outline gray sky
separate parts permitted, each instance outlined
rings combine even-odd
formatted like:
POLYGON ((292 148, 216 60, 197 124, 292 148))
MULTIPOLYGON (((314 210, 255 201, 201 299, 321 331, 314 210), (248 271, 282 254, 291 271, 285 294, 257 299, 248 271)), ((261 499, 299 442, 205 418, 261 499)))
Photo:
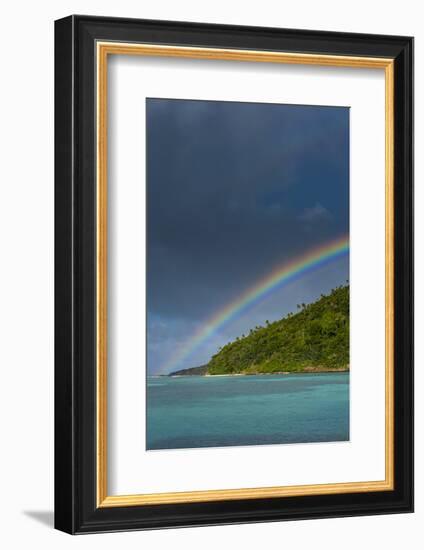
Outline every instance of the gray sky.
POLYGON ((296 303, 312 301, 348 279, 349 268, 347 255, 279 289, 268 298, 216 333, 177 365, 171 361, 181 346, 185 346, 202 323, 279 265, 349 232, 349 109, 345 108, 179 100, 147 99, 147 224, 148 370, 152 374, 205 364, 219 347, 267 319, 275 320, 296 309, 296 303))

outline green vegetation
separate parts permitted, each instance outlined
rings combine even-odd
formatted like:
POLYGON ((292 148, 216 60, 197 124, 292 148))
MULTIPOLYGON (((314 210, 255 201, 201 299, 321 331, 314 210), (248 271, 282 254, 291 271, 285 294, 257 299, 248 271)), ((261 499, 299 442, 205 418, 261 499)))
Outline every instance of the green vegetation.
POLYGON ((213 356, 207 366, 207 374, 252 374, 286 372, 314 372, 338 370, 347 370, 349 366, 349 285, 337 287, 328 295, 323 295, 315 302, 309 305, 303 304, 298 305, 298 312, 289 314, 284 318, 271 324, 267 321, 265 327, 257 327, 246 336, 229 343, 213 356))
POLYGON ((188 376, 201 375, 205 375, 207 372, 207 365, 201 365, 203 366, 188 368, 173 372, 170 373, 169 376, 188 376))
POLYGON ((289 313, 285 318, 271 323, 266 321, 266 327, 255 327, 248 336, 243 336, 229 343, 213 356, 207 365, 185 369, 171 373, 170 376, 179 375, 258 374, 304 372, 343 371, 349 369, 349 285, 337 287, 328 295, 323 295, 312 304, 299 304, 297 314, 289 313))

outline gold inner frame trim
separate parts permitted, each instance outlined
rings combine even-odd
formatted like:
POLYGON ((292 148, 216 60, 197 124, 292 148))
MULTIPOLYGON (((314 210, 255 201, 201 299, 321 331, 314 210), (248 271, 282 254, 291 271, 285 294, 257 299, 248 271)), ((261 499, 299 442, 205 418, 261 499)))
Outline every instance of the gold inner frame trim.
POLYGON ((98 41, 96 45, 97 63, 97 217, 97 339, 96 343, 97 377, 97 507, 111 507, 215 501, 246 499, 384 491, 394 490, 394 261, 394 60, 389 58, 360 57, 228 49, 170 46, 146 44, 98 41), (385 69, 385 202, 385 277, 386 281, 385 304, 385 461, 385 480, 288 486, 264 487, 165 493, 156 493, 109 496, 107 490, 107 63, 109 55, 129 55, 185 58, 309 65, 322 66, 385 69))

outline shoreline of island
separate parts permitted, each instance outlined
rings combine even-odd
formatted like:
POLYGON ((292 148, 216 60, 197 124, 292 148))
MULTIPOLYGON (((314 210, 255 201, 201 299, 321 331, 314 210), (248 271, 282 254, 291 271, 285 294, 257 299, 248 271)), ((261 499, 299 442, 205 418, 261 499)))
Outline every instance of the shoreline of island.
MULTIPOLYGON (((273 376, 280 375, 284 376, 289 375, 320 374, 325 374, 346 373, 350 372, 350 368, 344 368, 330 369, 326 368, 320 369, 315 368, 301 371, 280 371, 263 373, 265 372, 246 372, 238 373, 216 374, 212 374, 208 373, 204 374, 170 374, 158 375, 158 377, 178 378, 197 377, 207 378, 230 377, 266 376, 273 376)), ((155 377, 154 375, 150 377, 155 377)))

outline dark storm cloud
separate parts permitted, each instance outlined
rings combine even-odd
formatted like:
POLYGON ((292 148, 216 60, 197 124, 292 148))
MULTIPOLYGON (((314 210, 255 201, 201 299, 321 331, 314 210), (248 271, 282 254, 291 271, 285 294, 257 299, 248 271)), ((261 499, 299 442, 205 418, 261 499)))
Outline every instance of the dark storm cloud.
POLYGON ((281 262, 348 231, 348 109, 340 108, 175 100, 147 99, 148 258, 148 306, 151 313, 161 316, 195 321, 211 314, 281 262))

